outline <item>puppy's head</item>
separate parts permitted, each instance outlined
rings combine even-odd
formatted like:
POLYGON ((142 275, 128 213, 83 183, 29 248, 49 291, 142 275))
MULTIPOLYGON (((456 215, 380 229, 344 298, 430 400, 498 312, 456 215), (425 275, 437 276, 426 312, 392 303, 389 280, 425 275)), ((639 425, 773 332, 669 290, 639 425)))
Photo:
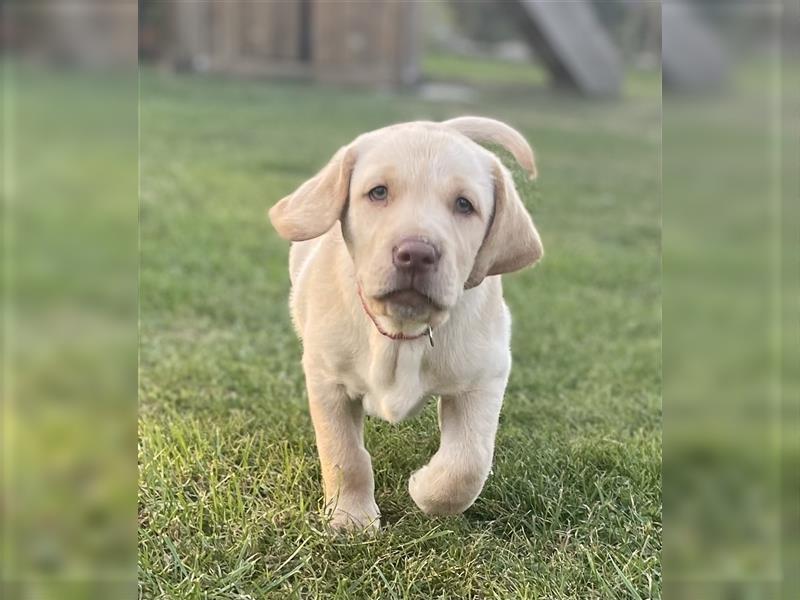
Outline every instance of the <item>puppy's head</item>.
POLYGON ((319 173, 273 207, 268 214, 280 236, 293 241, 309 240, 327 232, 340 219, 364 302, 388 331, 409 333, 424 325, 436 326, 445 321, 465 289, 479 285, 486 276, 514 271, 539 261, 543 252, 539 235, 516 190, 511 175, 496 156, 476 142, 487 142, 506 147, 533 178, 537 172, 531 148, 519 133, 501 122, 477 117, 466 117, 440 123, 417 122, 395 125, 365 134, 339 150, 319 173))

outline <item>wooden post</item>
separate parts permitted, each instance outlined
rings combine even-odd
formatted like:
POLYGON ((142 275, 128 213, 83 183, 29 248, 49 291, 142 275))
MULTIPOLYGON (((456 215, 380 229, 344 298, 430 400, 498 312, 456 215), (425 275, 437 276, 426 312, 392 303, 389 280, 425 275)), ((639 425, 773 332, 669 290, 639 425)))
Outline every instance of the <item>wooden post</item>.
POLYGON ((418 30, 419 8, 415 2, 374 2, 370 3, 332 2, 317 0, 313 4, 312 19, 312 57, 315 79, 326 82, 397 86, 410 84, 417 81, 419 74, 418 30))
POLYGON ((210 58, 210 3, 206 2, 189 0, 171 3, 172 11, 172 19, 175 42, 173 54, 177 64, 182 67, 203 70, 207 68, 210 58))

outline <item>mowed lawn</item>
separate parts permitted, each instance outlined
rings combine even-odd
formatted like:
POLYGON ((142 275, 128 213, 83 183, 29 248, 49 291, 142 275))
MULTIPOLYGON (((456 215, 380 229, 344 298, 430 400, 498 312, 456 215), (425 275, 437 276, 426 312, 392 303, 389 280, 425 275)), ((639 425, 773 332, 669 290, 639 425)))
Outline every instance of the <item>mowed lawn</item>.
POLYGON ((139 574, 141 598, 564 598, 657 598, 661 589, 660 214, 659 175, 660 111, 658 88, 633 100, 597 104, 555 97, 540 89, 524 95, 485 88, 477 104, 431 103, 417 97, 273 83, 245 83, 195 77, 168 77, 144 70, 141 85, 141 275, 139 574), (499 117, 520 129, 537 150, 540 180, 520 188, 541 232, 547 255, 539 267, 503 278, 512 315, 514 365, 501 417, 493 472, 476 504, 460 517, 429 519, 416 508, 406 491, 409 474, 426 463, 439 445, 433 401, 419 418, 394 426, 369 419, 366 438, 375 469, 376 497, 383 516, 382 532, 375 538, 329 537, 320 516, 322 487, 300 363, 301 351, 288 317, 287 243, 279 239, 267 222, 264 210, 316 171, 338 147, 365 130, 416 118, 440 119, 464 113, 499 117))

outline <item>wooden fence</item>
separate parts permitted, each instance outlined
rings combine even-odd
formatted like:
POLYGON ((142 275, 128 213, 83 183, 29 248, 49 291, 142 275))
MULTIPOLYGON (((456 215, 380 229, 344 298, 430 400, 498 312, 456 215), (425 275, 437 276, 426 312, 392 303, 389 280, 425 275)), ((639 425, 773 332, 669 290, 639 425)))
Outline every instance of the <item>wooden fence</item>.
POLYGON ((408 85, 418 80, 420 71, 419 6, 416 2, 382 1, 373 2, 317 0, 222 0, 200 1, 183 0, 171 4, 172 40, 168 54, 176 64, 199 70, 247 76, 277 76, 306 78, 324 82, 382 85, 408 85))

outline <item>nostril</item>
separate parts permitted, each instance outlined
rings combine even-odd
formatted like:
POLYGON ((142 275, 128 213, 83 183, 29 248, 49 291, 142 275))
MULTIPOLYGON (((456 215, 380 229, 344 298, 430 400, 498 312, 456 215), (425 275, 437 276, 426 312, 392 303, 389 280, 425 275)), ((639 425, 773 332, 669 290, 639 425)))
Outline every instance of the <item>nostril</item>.
POLYGON ((398 260, 403 263, 410 263, 412 259, 412 258, 409 252, 405 251, 402 251, 398 253, 398 260))
POLYGON ((435 261, 435 257, 434 257, 433 253, 429 253, 425 255, 424 255, 422 259, 423 264, 429 265, 433 265, 435 261))

